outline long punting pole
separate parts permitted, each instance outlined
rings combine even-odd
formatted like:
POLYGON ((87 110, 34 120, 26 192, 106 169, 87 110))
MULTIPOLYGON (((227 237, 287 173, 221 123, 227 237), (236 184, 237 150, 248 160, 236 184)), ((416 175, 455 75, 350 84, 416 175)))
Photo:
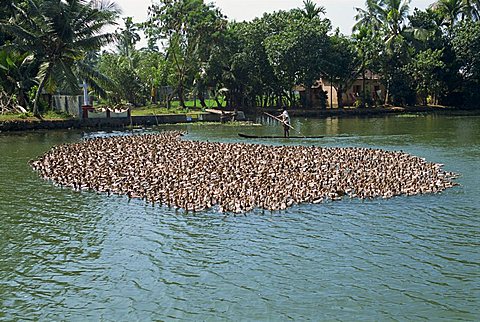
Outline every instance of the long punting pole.
POLYGON ((291 126, 291 125, 287 123, 283 120, 273 115, 266 112, 263 113, 266 114, 266 115, 271 117, 280 122, 286 125, 293 130, 295 129, 291 126))

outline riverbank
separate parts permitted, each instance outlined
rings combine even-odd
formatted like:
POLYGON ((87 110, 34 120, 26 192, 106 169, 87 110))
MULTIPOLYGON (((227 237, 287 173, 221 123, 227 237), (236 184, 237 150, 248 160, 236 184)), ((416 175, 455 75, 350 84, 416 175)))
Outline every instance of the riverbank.
MULTIPOLYGON (((144 115, 121 118, 87 119, 63 119, 41 120, 34 118, 0 120, 0 132, 15 131, 43 130, 58 129, 68 129, 72 128, 79 129, 83 128, 104 129, 119 129, 138 126, 151 126, 163 124, 173 124, 203 122, 220 122, 220 116, 208 113, 190 113, 188 114, 178 114, 144 115)), ((344 108, 340 109, 336 108, 332 109, 298 109, 294 108, 288 110, 291 116, 296 117, 362 117, 395 114, 430 113, 446 114, 451 115, 476 115, 480 114, 480 110, 463 109, 444 107, 434 107, 416 106, 414 107, 344 108)), ((277 113, 279 109, 268 108, 268 109, 261 108, 252 110, 246 112, 252 117, 263 114, 263 112, 277 113)))
MULTIPOLYGON (((393 106, 391 107, 361 108, 346 107, 344 108, 333 108, 321 109, 317 108, 309 109, 304 109, 296 108, 288 109, 290 116, 299 117, 345 117, 370 116, 392 114, 432 113, 451 114, 453 115, 460 114, 480 114, 480 110, 439 106, 422 106, 400 107, 393 106)), ((280 109, 266 108, 268 109, 257 109, 256 113, 271 112, 276 112, 280 109)))
POLYGON ((63 129, 79 129, 83 128, 104 129, 119 129, 128 127, 143 126, 151 126, 163 124, 173 124, 199 122, 219 122, 221 118, 217 115, 204 113, 202 114, 168 114, 152 116, 137 116, 118 118, 76 119, 70 119, 64 120, 60 119, 50 120, 28 119, 16 119, 0 121, 0 132, 15 131, 44 130, 63 129))

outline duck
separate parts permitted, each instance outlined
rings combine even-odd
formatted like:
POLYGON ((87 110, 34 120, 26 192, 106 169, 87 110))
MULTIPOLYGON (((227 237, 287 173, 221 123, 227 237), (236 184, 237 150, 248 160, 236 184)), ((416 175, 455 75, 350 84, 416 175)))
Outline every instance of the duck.
POLYGON ((215 208, 221 212, 235 214, 244 213, 256 208, 273 211, 283 211, 296 204, 341 200, 345 197, 364 199, 380 198, 387 199, 401 195, 411 195, 441 192, 456 185, 457 174, 441 170, 444 165, 428 162, 424 159, 402 152, 366 148, 299 146, 271 146, 258 144, 240 143, 201 142, 184 140, 185 131, 166 131, 161 133, 88 139, 78 143, 58 145, 29 163, 44 179, 78 190, 92 190, 105 193, 125 195, 129 198, 137 198, 156 204, 183 209, 189 213, 215 208))

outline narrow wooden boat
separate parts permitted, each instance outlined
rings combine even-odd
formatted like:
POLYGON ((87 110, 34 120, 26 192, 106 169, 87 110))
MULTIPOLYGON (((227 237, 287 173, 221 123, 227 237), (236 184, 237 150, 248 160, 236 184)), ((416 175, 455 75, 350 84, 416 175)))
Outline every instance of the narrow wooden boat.
MULTIPOLYGON (((286 137, 282 136, 261 136, 251 135, 240 133, 238 133, 239 136, 243 138, 258 139, 283 139, 286 137)), ((290 136, 285 139, 313 139, 324 138, 324 136, 290 136)))
POLYGON ((227 111, 215 109, 205 109, 206 112, 219 115, 233 115, 236 113, 233 111, 227 111))

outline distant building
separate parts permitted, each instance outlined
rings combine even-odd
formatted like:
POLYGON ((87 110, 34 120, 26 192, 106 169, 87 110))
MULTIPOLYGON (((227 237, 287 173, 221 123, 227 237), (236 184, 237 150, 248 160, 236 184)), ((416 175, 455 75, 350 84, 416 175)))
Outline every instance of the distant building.
MULTIPOLYGON (((385 102, 386 88, 382 83, 379 75, 368 71, 365 74, 365 81, 361 74, 352 82, 350 87, 345 90, 342 95, 343 105, 346 106, 355 106, 360 100, 364 92, 364 85, 367 101, 368 102, 373 105, 381 105, 385 102)), ((321 78, 312 86, 312 90, 310 92, 310 98, 314 107, 321 107, 338 108, 338 97, 336 87, 331 85, 331 81, 326 78, 321 78)), ((298 86, 294 89, 299 92, 301 100, 304 103, 307 94, 303 86, 298 86)))

